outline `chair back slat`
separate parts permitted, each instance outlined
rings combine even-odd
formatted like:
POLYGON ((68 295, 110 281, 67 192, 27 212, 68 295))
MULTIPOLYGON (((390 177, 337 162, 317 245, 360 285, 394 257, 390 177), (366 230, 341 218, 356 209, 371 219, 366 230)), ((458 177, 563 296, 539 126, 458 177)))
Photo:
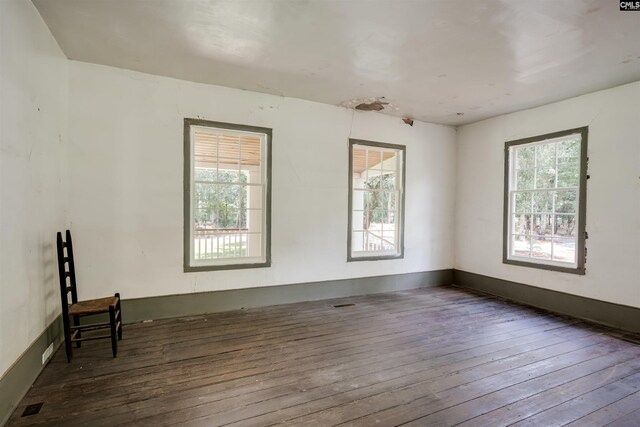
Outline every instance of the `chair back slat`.
POLYGON ((68 294, 71 293, 71 303, 78 303, 74 262, 73 255, 73 250, 70 232, 68 229, 66 232, 66 241, 64 241, 61 232, 57 232, 57 253, 62 303, 63 314, 66 316, 68 312, 68 304, 69 306, 68 294), (65 247, 66 249, 66 256, 65 253, 65 247))
POLYGON ((58 231, 57 236, 57 254, 59 275, 63 318, 65 320, 68 316, 68 306, 69 304, 67 295, 69 291, 67 284, 66 275, 66 263, 64 259, 64 249, 65 245, 62 238, 62 233, 58 231))
POLYGON ((69 272, 69 280, 71 289, 72 301, 74 304, 78 302, 77 292, 77 288, 75 272, 75 267, 73 251, 73 247, 71 235, 70 230, 66 230, 66 238, 67 252, 69 272))

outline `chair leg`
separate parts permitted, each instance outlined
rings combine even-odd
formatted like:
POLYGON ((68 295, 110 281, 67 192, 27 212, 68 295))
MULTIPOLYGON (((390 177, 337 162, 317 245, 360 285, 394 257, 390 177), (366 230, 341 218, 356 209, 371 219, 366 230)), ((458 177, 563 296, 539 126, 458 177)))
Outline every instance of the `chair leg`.
POLYGON ((65 341, 65 349, 68 363, 70 363, 72 356, 72 349, 71 336, 69 316, 63 315, 63 329, 65 341))
POLYGON ((118 301, 116 307, 116 311, 118 312, 118 316, 117 321, 119 321, 118 331, 118 340, 122 340, 122 312, 121 308, 120 295, 119 293, 115 293, 115 295, 118 299, 118 301))
POLYGON ((111 335, 112 351, 114 359, 117 354, 117 338, 116 323, 116 319, 115 306, 111 305, 109 308, 110 325, 111 335))
MULTIPOLYGON (((79 326, 80 324, 80 316, 73 316, 73 322, 74 326, 79 326)), ((76 333, 77 338, 81 338, 81 332, 78 328, 77 335, 76 333)), ((79 349, 81 346, 81 341, 77 341, 76 344, 76 345, 79 349)))

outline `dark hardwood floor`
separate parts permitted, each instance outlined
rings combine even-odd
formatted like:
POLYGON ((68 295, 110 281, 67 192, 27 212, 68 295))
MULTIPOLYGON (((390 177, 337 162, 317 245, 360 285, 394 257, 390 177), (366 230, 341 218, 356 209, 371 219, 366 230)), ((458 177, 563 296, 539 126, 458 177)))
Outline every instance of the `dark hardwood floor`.
POLYGON ((630 342, 638 337, 448 286, 434 288, 268 307, 126 325, 116 360, 111 357, 109 341, 90 341, 74 351, 73 363, 67 364, 63 349, 59 350, 10 419, 9 425, 112 426, 119 425, 148 426, 265 426, 275 424, 298 426, 326 426, 343 424, 357 426, 432 426, 571 425, 575 426, 640 425, 640 345, 630 342), (44 402, 39 414, 21 417, 26 405, 44 402), (335 308, 339 304, 356 304, 335 308))

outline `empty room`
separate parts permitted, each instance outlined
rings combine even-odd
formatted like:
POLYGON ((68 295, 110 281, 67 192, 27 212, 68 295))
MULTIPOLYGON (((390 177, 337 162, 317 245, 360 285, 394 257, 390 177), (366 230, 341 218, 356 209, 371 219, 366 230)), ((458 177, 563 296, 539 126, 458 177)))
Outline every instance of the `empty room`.
POLYGON ((0 0, 0 426, 565 426, 640 426, 640 242, 640 1, 595 0, 0 0))

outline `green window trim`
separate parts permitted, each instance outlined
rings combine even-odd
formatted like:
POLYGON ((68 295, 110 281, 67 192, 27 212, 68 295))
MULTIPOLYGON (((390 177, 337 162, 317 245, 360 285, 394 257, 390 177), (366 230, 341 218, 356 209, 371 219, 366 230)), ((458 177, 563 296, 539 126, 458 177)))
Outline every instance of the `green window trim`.
POLYGON ((405 214, 406 162, 406 146, 358 139, 349 139, 348 195, 348 219, 347 242, 347 262, 404 259, 404 236, 405 214), (398 206, 399 210, 396 221, 399 226, 397 233, 397 246, 396 253, 385 255, 378 255, 373 252, 371 256, 365 255, 353 256, 353 208, 354 202, 353 198, 354 150, 354 145, 377 148, 396 150, 400 152, 401 156, 401 169, 399 177, 400 187, 399 191, 400 197, 398 206))
MULTIPOLYGON (((587 251, 586 244, 587 169, 588 165, 587 149, 588 139, 588 127, 583 127, 505 142, 503 232, 503 247, 502 262, 506 264, 584 275, 587 251), (579 174, 576 186, 568 187, 561 186, 560 161, 574 161, 573 157, 563 157, 559 155, 558 144, 570 144, 574 135, 580 139, 580 151, 575 160, 579 159, 579 174), (558 229, 571 221, 577 222, 577 230, 575 235, 574 262, 570 263, 554 259, 553 249, 557 243, 559 248, 563 245, 570 247, 572 242, 568 242, 566 237, 559 235, 558 229), (538 170, 545 170, 538 167, 538 153, 554 144, 552 173, 554 174, 538 179, 538 170), (571 210, 558 209, 557 200, 561 193, 576 193, 578 204, 571 210), (516 167, 516 149, 529 150, 534 147, 533 164, 518 169, 521 165, 516 167), (531 208, 526 214, 520 213, 521 217, 530 216, 523 221, 517 221, 519 212, 517 199, 518 193, 525 195, 523 206, 526 206, 527 198, 531 193, 531 208), (529 257, 515 254, 516 242, 512 235, 528 243, 529 257), (523 172, 523 180, 532 178, 525 175, 528 169, 533 169, 533 178, 530 184, 531 188, 521 189, 517 187, 520 177, 519 172, 523 172), (537 203, 536 199, 541 200, 550 196, 552 207, 547 214, 535 214, 548 211, 542 208, 543 202, 537 203), (549 217, 550 222, 544 224, 544 231, 540 229, 539 225, 534 227, 536 216, 543 218, 549 217), (551 247, 549 259, 545 259, 547 252, 538 239, 551 247), (542 186, 541 190, 537 189, 538 182, 553 182, 553 186, 542 186), (519 225, 527 231, 517 232, 513 230, 519 225), (546 231, 550 226, 551 232, 547 236, 546 231)), ((526 163, 527 159, 524 155, 517 159, 526 163)))
POLYGON ((185 118, 183 140, 184 147, 183 170, 183 230, 184 272, 194 272, 271 267, 271 203, 272 197, 271 193, 272 183, 272 129, 260 127, 190 118, 185 118), (191 132, 193 126, 202 127, 207 127, 224 130, 256 133, 265 135, 266 143, 263 156, 266 163, 265 179, 264 228, 261 232, 264 243, 264 255, 259 262, 243 262, 241 257, 233 258, 236 262, 206 265, 194 265, 191 254, 192 228, 192 166, 193 158, 191 132))

